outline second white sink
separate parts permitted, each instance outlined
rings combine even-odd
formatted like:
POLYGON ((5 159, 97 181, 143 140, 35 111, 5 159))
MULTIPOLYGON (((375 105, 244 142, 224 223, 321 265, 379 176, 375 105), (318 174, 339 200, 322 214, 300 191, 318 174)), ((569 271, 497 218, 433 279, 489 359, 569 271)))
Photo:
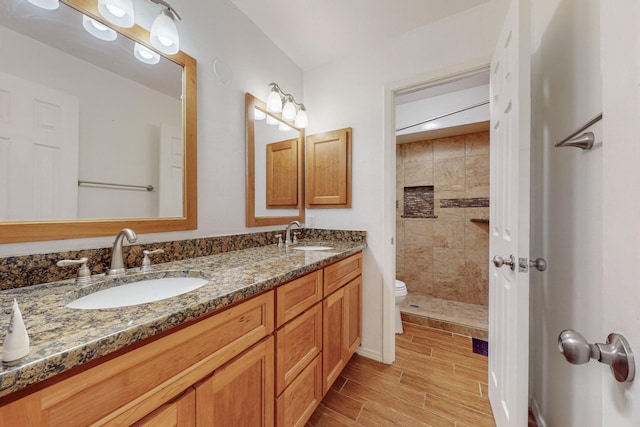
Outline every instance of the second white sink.
POLYGON ((208 282, 206 279, 194 277, 164 277, 166 278, 149 279, 125 284, 98 291, 74 300, 65 306, 69 308, 80 309, 103 309, 123 307, 153 302, 169 298, 183 294, 199 288, 208 282))
POLYGON ((307 251, 315 251, 328 250, 333 249, 333 247, 325 246, 297 246, 292 248, 296 250, 307 251))

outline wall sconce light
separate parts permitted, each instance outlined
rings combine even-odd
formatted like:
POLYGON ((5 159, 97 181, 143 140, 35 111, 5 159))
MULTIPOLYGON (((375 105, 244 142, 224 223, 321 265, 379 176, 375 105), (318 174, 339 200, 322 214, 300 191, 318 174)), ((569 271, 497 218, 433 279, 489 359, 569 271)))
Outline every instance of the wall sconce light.
POLYGON ((59 8, 59 0, 28 0, 29 2, 30 3, 34 5, 43 9, 50 10, 55 10, 59 8))
POLYGON ((271 90, 267 99, 267 110, 276 113, 282 112, 283 120, 294 121, 295 127, 305 129, 308 125, 308 118, 305 107, 302 103, 297 103, 291 94, 285 94, 276 83, 270 83, 271 90))
POLYGON ((181 20, 180 16, 177 13, 170 5, 163 0, 150 0, 151 2, 162 5, 164 8, 153 22, 150 33, 150 42, 155 48, 166 54, 176 54, 179 50, 179 37, 176 24, 175 19, 181 20))
POLYGON ((116 40, 117 36, 117 32, 103 24, 83 14, 83 26, 85 30, 95 37, 101 40, 106 41, 112 41, 116 40))

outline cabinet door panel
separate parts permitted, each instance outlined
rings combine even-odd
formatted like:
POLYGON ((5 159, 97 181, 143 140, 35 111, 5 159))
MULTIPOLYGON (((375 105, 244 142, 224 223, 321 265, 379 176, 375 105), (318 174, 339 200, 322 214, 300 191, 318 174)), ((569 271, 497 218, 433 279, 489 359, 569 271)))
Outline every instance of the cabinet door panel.
POLYGON ((273 360, 274 348, 273 337, 269 337, 215 372, 213 376, 196 386, 196 417, 197 425, 210 427, 247 426, 274 426, 274 405, 273 360))
POLYGON ((345 305, 344 288, 342 288, 325 298, 323 305, 323 374, 324 378, 323 389, 323 394, 326 394, 329 389, 341 372, 346 364, 344 346, 345 305))
POLYGON ((339 130, 307 136, 305 154, 306 152, 306 207, 311 208, 329 207, 334 208, 351 208, 351 127, 339 130))
POLYGON ((362 279, 361 276, 352 281, 344 287, 345 297, 345 306, 347 310, 346 318, 347 322, 345 330, 345 344, 348 354, 348 359, 352 356, 360 344, 361 340, 362 323, 361 320, 361 309, 362 279))

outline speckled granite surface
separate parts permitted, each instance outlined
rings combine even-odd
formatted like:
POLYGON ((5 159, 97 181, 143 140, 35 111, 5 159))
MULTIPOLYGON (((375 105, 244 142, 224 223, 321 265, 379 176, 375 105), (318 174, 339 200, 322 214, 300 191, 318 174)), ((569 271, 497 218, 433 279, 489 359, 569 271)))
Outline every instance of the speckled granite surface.
POLYGON ((301 251, 290 248, 279 248, 275 245, 245 249, 154 265, 151 273, 129 271, 125 277, 118 279, 118 283, 168 275, 193 275, 206 278, 210 281, 201 288, 179 296, 152 303, 114 309, 92 310, 66 309, 65 304, 84 293, 83 287, 107 287, 111 284, 100 282, 114 280, 103 276, 94 277, 92 284, 80 286, 69 280, 11 289, 0 292, 0 335, 4 337, 14 297, 18 300, 31 341, 30 354, 12 364, 3 363, 0 372, 0 397, 11 393, 87 362, 91 361, 161 332, 255 294, 281 284, 362 250, 367 246, 363 239, 346 239, 331 240, 308 240, 308 236, 323 237, 319 234, 307 234, 301 245, 327 245, 335 249, 324 251, 301 251))

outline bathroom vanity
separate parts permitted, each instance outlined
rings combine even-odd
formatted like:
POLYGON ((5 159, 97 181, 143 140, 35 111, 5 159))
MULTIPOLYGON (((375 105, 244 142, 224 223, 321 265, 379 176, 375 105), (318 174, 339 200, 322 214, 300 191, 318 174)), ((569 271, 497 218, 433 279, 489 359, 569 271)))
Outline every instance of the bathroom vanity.
POLYGON ((0 425, 126 425, 283 426, 304 425, 360 343, 361 334, 362 251, 365 246, 360 243, 331 242, 332 250, 306 251, 271 246, 249 249, 154 266, 155 273, 171 270, 196 270, 211 280, 205 286, 183 295, 144 305, 102 310, 76 310, 63 307, 77 285, 68 282, 29 287, 2 295, 3 300, 21 295, 33 302, 25 305, 25 321, 32 338, 31 353, 14 367, 5 365, 0 373, 0 425), (38 291, 44 296, 42 304, 58 304, 48 315, 58 317, 57 328, 37 326, 53 320, 44 315, 34 320, 27 315, 46 309, 36 303, 38 291))

